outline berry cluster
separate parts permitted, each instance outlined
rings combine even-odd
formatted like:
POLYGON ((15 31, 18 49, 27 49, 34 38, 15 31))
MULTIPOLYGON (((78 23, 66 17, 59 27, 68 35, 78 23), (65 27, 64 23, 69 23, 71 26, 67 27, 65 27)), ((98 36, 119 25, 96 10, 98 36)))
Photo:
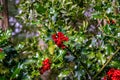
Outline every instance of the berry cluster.
POLYGON ((107 74, 104 78, 104 80, 120 80, 120 69, 116 69, 112 68, 107 72, 107 74))
POLYGON ((39 68, 40 74, 42 74, 46 71, 50 69, 51 65, 51 62, 48 58, 46 59, 42 62, 42 66, 43 67, 39 68))
POLYGON ((68 37, 64 36, 65 35, 61 32, 56 33, 58 34, 53 34, 52 37, 53 40, 57 46, 63 49, 67 47, 62 43, 69 40, 68 37))
POLYGON ((107 23, 110 24, 116 24, 116 21, 112 19, 113 20, 107 20, 107 23))

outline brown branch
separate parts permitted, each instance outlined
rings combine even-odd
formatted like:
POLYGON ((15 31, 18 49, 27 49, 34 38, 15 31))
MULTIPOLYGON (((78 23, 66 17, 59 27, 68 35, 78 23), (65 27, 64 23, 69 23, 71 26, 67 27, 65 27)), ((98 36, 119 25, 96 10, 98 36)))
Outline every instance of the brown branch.
POLYGON ((110 56, 109 60, 105 63, 95 76, 94 75, 93 80, 98 76, 105 67, 109 64, 112 59, 117 53, 120 49, 120 47, 118 47, 118 48, 114 53, 114 54, 110 56))
POLYGON ((7 4, 8 0, 0 0, 0 5, 2 5, 3 9, 0 13, 0 17, 1 16, 4 18, 0 19, 0 27, 4 30, 6 30, 7 29, 9 25, 8 24, 8 2, 7 4))
POLYGON ((89 77, 89 80, 92 80, 92 78, 88 69, 82 61, 80 61, 81 64, 87 73, 89 77))

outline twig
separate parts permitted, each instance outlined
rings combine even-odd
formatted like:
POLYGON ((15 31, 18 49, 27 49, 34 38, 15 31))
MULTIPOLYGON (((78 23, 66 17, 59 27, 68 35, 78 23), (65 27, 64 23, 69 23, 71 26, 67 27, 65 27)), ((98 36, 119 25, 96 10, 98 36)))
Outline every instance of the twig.
MULTIPOLYGON (((89 77, 90 80, 92 80, 92 78, 88 69, 82 61, 80 61, 80 63, 83 67, 87 73, 89 77)), ((74 54, 68 47, 66 48, 69 52, 70 51, 71 54, 76 58, 78 57, 75 55, 74 54)))
POLYGON ((114 53, 114 54, 110 56, 109 60, 105 63, 95 76, 94 75, 93 80, 98 76, 101 72, 109 63, 112 59, 117 53, 120 49, 120 47, 118 47, 118 48, 114 53))
POLYGON ((88 69, 81 60, 80 62, 81 64, 87 73, 89 77, 90 80, 92 80, 92 78, 88 69))

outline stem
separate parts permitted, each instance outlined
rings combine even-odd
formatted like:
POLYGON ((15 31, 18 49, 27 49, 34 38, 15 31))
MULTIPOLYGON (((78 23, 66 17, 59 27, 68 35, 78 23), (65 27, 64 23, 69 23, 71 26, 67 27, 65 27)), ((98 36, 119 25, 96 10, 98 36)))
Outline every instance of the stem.
MULTIPOLYGON (((86 71, 88 75, 90 80, 92 80, 92 78, 88 69, 85 65, 81 60, 79 60, 81 65, 82 65, 85 70, 86 71)), ((69 52, 70 51, 71 54, 76 58, 78 57, 75 55, 74 54, 68 47, 66 48, 69 52)))
POLYGON ((71 54, 76 58, 77 58, 77 56, 73 54, 75 53, 73 52, 67 47, 66 48, 70 53, 71 54))
POLYGON ((88 69, 82 61, 80 61, 81 64, 87 73, 89 77, 90 80, 92 80, 90 73, 88 69))
POLYGON ((106 62, 98 72, 93 78, 93 80, 98 76, 101 72, 109 63, 112 59, 117 53, 120 49, 120 47, 117 47, 119 48, 115 51, 113 55, 111 55, 107 62, 106 62))

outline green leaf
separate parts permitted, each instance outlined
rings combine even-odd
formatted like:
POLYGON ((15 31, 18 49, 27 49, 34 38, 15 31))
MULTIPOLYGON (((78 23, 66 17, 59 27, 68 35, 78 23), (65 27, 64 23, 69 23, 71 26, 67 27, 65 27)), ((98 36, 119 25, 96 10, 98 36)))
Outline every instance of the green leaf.
POLYGON ((18 77, 19 74, 22 68, 22 64, 18 64, 16 68, 15 68, 13 73, 10 78, 10 80, 14 79, 14 78, 18 77))
POLYGON ((96 12, 92 14, 92 18, 97 19, 103 19, 104 17, 100 12, 96 12))
POLYGON ((106 55, 107 54, 109 55, 113 53, 113 47, 111 45, 107 45, 106 51, 106 55))
POLYGON ((39 14, 41 14, 45 13, 46 9, 43 7, 45 6, 43 6, 39 3, 37 3, 34 5, 36 10, 39 14))
POLYGON ((99 52, 96 54, 96 55, 98 59, 99 62, 100 60, 100 64, 104 65, 102 64, 104 64, 106 60, 103 54, 99 52))
POLYGON ((72 2, 67 2, 66 5, 68 5, 72 4, 72 2))
POLYGON ((93 52, 92 52, 88 54, 88 56, 91 60, 92 59, 95 57, 95 53, 93 52))
POLYGON ((0 76, 0 80, 7 80, 4 76, 0 76))
POLYGON ((98 11, 102 10, 102 7, 100 5, 96 5, 94 8, 96 10, 100 10, 98 11))
POLYGON ((111 33, 111 27, 108 25, 107 25, 103 27, 103 29, 105 33, 110 35, 111 33))
POLYGON ((112 61, 111 64, 111 66, 116 68, 120 68, 120 62, 118 61, 112 61))
POLYGON ((49 44, 48 50, 51 55, 53 55, 55 48, 56 47, 54 43, 53 45, 53 42, 51 40, 47 43, 49 44))
POLYGON ((5 58, 5 54, 4 53, 0 53, 0 60, 1 60, 5 58))
POLYGON ((72 10, 77 7, 77 4, 73 5, 72 5, 70 9, 71 10, 72 10))
POLYGON ((66 75, 69 75, 70 71, 71 70, 65 70, 63 71, 59 74, 60 79, 62 77, 68 76, 66 75))
POLYGON ((35 63, 35 60, 31 59, 26 60, 23 64, 26 65, 30 64, 35 63))

